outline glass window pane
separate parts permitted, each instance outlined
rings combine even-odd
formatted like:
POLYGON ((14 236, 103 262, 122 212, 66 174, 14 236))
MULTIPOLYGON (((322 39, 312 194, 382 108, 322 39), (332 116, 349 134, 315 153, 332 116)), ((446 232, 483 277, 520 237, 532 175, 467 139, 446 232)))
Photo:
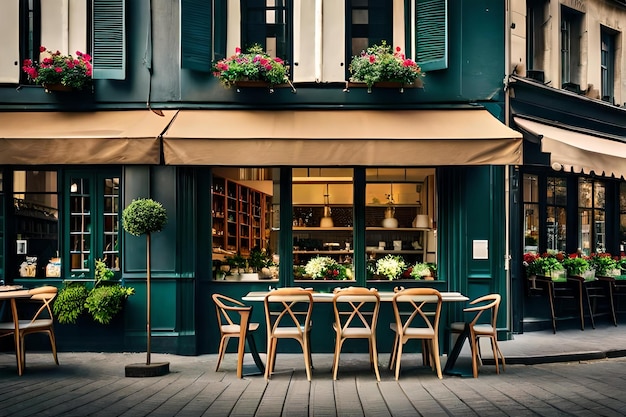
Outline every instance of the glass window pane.
POLYGON ((14 171, 13 180, 13 202, 15 221, 15 245, 11 252, 16 254, 9 268, 11 274, 19 273, 20 277, 32 277, 42 278, 48 276, 59 276, 57 272, 48 271, 46 267, 49 262, 59 257, 58 214, 57 171, 47 171, 29 170, 27 171, 14 171))
POLYGON ((421 170, 421 177, 415 178, 416 171, 411 173, 407 170, 381 168, 367 173, 365 196, 366 257, 368 280, 417 279, 409 274, 417 264, 431 263, 422 270, 427 271, 436 269, 437 255, 434 226, 436 221, 435 170, 431 169, 421 170), (405 265, 400 267, 399 275, 393 276, 393 271, 387 271, 385 266, 388 261, 394 264, 405 265))
POLYGON ((538 180, 538 176, 534 175, 524 174, 523 179, 523 200, 526 202, 532 202, 536 203, 539 201, 538 180))
POLYGON ((525 203, 524 206, 524 252, 531 252, 535 253, 538 252, 539 224, 539 208, 538 204, 525 203))
POLYGON ((592 251, 591 239, 592 227, 591 221, 592 217, 591 210, 581 209, 579 212, 579 220, 578 224, 579 230, 579 248, 585 255, 589 256, 592 251))
POLYGON ((278 278, 278 218, 279 212, 278 199, 274 200, 273 196, 279 192, 279 174, 272 169, 258 168, 215 168, 213 172, 211 215, 213 274, 213 279, 241 279, 278 278))
POLYGON ((593 197, 593 181, 588 179, 581 178, 579 181, 579 207, 584 207, 588 208, 592 207, 593 197))
MULTIPOLYGON (((331 279, 346 278, 353 279, 353 228, 354 224, 353 213, 353 169, 307 169, 306 175, 293 178, 292 192, 293 200, 292 226, 293 230, 293 255, 294 275, 296 279, 331 279)), ((296 174, 304 173, 298 170, 296 174)))

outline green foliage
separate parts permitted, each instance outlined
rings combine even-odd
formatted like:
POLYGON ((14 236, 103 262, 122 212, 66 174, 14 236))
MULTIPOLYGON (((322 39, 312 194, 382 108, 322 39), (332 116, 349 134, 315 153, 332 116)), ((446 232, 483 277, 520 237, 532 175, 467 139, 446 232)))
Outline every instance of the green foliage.
POLYGON ((236 48, 236 54, 221 60, 214 64, 212 69, 213 75, 219 79, 224 86, 229 87, 233 85, 238 81, 246 80, 267 82, 271 86, 288 82, 287 73, 287 69, 283 60, 277 57, 273 58, 264 51, 260 45, 255 44, 248 49, 246 53, 242 53, 240 48, 236 48))
POLYGON ((368 48, 358 56, 353 57, 349 67, 351 75, 350 81, 357 82, 365 82, 369 88, 376 82, 399 82, 403 84, 412 84, 419 78, 424 77, 421 69, 413 60, 406 58, 398 46, 393 53, 391 48, 384 40, 380 45, 374 45, 368 48))
POLYGON ((575 254, 563 260, 563 266, 567 271, 568 275, 573 276, 582 276, 583 273, 590 269, 589 263, 584 257, 579 257, 575 254))
POLYGON ((589 262, 591 266, 596 272, 596 276, 609 276, 612 272, 614 270, 618 268, 618 264, 616 260, 612 258, 611 254, 605 253, 601 253, 597 254, 591 254, 589 262))
POLYGON ((104 324, 109 324, 116 314, 122 310, 124 300, 130 295, 134 294, 134 289, 116 285, 112 286, 102 286, 93 288, 89 293, 84 305, 87 310, 92 316, 95 321, 104 324))
POLYGON ((165 208, 158 202, 151 199, 134 199, 123 211, 122 216, 123 226, 126 232, 132 235, 137 236, 161 231, 167 222, 167 216, 165 208))
POLYGON ((423 277, 432 275, 431 266, 427 263, 421 263, 417 262, 419 263, 414 264, 411 269, 410 276, 417 280, 422 278, 423 277))
POLYGON ((559 271, 565 269, 561 261, 563 259, 563 255, 559 253, 555 254, 549 253, 545 253, 541 255, 529 253, 524 254, 524 264, 526 267, 526 272, 528 277, 535 275, 550 276, 553 271, 559 271))
POLYGON ((88 296, 88 290, 82 283, 71 283, 60 290, 53 304, 53 311, 59 323, 64 324, 71 324, 75 323, 84 310, 85 302, 88 296))
POLYGON ((59 84, 69 87, 78 89, 82 89, 91 85, 92 81, 92 67, 90 55, 76 51, 76 57, 69 55, 63 55, 58 51, 53 52, 42 46, 39 51, 46 54, 40 63, 33 63, 31 59, 24 60, 22 69, 34 83, 42 85, 59 84))
POLYGON ((103 286, 102 282, 108 282, 114 275, 113 271, 107 268, 105 263, 101 260, 96 260, 94 286, 90 291, 83 282, 73 282, 66 284, 64 288, 60 290, 53 304, 53 310, 60 324, 75 324, 78 318, 86 309, 96 322, 107 325, 121 310, 125 299, 134 293, 134 289, 130 287, 125 287, 118 284, 109 284, 103 286))

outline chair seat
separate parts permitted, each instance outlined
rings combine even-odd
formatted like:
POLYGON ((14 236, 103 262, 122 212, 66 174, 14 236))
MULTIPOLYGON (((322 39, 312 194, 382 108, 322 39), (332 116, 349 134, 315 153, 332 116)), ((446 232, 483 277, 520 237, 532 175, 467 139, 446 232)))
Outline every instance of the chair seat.
MULTIPOLYGON (((239 325, 237 324, 229 324, 227 325, 222 325, 221 328, 222 332, 225 333, 239 334, 241 329, 239 325)), ((250 323, 248 327, 249 332, 250 331, 255 331, 259 328, 259 323, 250 323)))
POLYGON ((364 328, 348 328, 343 330, 342 335, 345 338, 367 338, 372 334, 371 330, 364 328))
MULTIPOLYGON (((427 328, 416 328, 410 327, 405 330, 404 334, 408 336, 434 336, 435 333, 434 330, 427 328)), ((390 324, 390 329, 395 332, 397 333, 397 326, 394 322, 390 324)))
POLYGON ((474 331, 476 335, 491 335, 495 334, 495 331, 492 325, 488 324, 478 324, 474 326, 474 331))
POLYGON ((304 328, 303 327, 297 328, 299 327, 279 327, 281 328, 276 328, 274 331, 274 336, 282 338, 283 337, 298 337, 304 332, 304 328))

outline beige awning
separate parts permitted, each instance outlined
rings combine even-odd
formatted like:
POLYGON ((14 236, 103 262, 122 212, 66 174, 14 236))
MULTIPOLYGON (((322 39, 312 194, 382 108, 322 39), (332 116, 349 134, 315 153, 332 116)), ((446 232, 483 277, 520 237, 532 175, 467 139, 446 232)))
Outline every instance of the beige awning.
POLYGON ((588 134, 553 126, 515 116, 514 121, 518 126, 541 139, 541 152, 550 153, 552 165, 559 165, 569 172, 582 173, 589 173, 593 172, 597 175, 602 175, 626 178, 626 142, 608 139, 588 134))
POLYGON ((149 110, 129 110, 124 111, 70 112, 0 112, 0 164, 22 164, 27 165, 54 164, 160 164, 160 137, 177 111, 164 111, 164 116, 160 116, 149 110))
POLYGON ((262 166, 388 166, 492 165, 520 164, 522 160, 522 135, 506 126, 481 107, 476 109, 448 110, 181 110, 163 137, 164 160, 167 165, 262 166))

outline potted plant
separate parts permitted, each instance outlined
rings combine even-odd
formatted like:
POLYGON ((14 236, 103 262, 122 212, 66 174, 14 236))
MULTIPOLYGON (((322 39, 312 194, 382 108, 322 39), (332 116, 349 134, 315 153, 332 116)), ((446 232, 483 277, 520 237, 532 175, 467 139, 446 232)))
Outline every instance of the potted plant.
POLYGON ((289 83, 287 67, 282 59, 278 57, 272 57, 265 52, 260 45, 256 44, 243 53, 241 48, 236 48, 235 54, 219 61, 214 64, 212 70, 214 76, 218 78, 223 85, 228 88, 235 86, 258 86, 269 87, 271 92, 276 85, 289 83))
POLYGON ((574 254, 570 254, 569 257, 565 258, 562 263, 567 272, 568 276, 575 276, 582 277, 586 279, 593 278, 594 272, 586 258, 581 256, 576 253, 574 254))
POLYGON ((358 56, 353 57, 349 67, 350 75, 350 81, 356 83, 364 83, 367 87, 369 93, 374 85, 378 83, 395 83, 398 88, 402 91, 404 86, 414 85, 422 79, 424 75, 416 62, 406 57, 401 51, 401 47, 396 47, 395 51, 392 51, 391 46, 387 45, 386 41, 382 41, 380 45, 374 45, 369 47, 358 56))
POLYGON ((317 256, 308 261, 304 268, 306 276, 308 276, 312 279, 337 280, 343 280, 352 279, 351 270, 330 257, 317 256))
POLYGON ((589 259, 590 264, 594 268, 596 272, 596 276, 612 276, 619 275, 618 264, 616 260, 608 253, 592 253, 589 259))
POLYGON ((167 214, 165 209, 160 203, 148 198, 134 199, 123 211, 122 216, 123 227, 125 231, 134 236, 146 235, 146 284, 147 312, 146 319, 147 353, 146 364, 135 364, 127 365, 125 369, 126 376, 135 376, 139 377, 154 376, 160 376, 169 372, 169 362, 151 364, 151 237, 152 233, 161 231, 165 226, 167 222, 167 214))
POLYGON ((24 60, 22 70, 27 74, 29 79, 36 84, 43 85, 47 92, 54 91, 60 91, 83 90, 92 86, 92 72, 91 55, 76 50, 76 56, 68 55, 63 55, 58 51, 52 52, 41 45, 40 50, 42 60, 38 63, 28 59, 24 60))
POLYGON ((389 254, 384 257, 377 260, 375 274, 384 277, 389 280, 393 280, 399 278, 406 268, 406 264, 404 260, 401 256, 389 254))
POLYGON ((98 259, 95 262, 95 270, 93 286, 89 291, 84 282, 68 281, 59 292, 54 302, 53 309, 59 323, 64 324, 76 324, 78 319, 86 310, 95 321, 101 324, 109 324, 116 315, 122 310, 124 302, 128 296, 134 294, 134 288, 126 287, 110 280, 114 277, 114 272, 107 268, 104 260, 98 259))
POLYGON ((532 280, 533 276, 543 276, 550 277, 555 281, 566 281, 566 272, 562 263, 563 255, 560 253, 549 253, 547 252, 541 255, 529 254, 524 255, 524 263, 526 266, 527 276, 532 280))
POLYGON ((429 263, 418 262, 411 267, 410 276, 417 280, 421 279, 432 280, 434 279, 432 272, 431 267, 429 263))

